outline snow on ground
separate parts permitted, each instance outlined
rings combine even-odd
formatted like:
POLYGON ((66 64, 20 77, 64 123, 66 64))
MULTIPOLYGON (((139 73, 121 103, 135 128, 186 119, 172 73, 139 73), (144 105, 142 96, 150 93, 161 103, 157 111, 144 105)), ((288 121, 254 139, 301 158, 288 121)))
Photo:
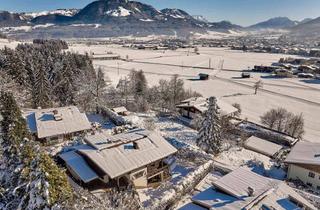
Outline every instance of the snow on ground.
POLYGON ((0 49, 3 49, 4 47, 8 47, 12 49, 13 49, 19 44, 23 42, 14 41, 6 39, 0 39, 0 49))
POLYGON ((102 129, 110 130, 116 126, 109 120, 106 120, 105 118, 98 114, 87 114, 87 117, 90 123, 96 123, 100 124, 102 129))
POLYGON ((101 24, 71 24, 71 26, 78 27, 92 27, 97 28, 101 27, 101 24))
POLYGON ((15 27, 4 27, 0 28, 0 32, 5 32, 3 33, 11 32, 16 31, 14 32, 19 31, 23 31, 27 32, 32 30, 32 26, 19 26, 15 27))
POLYGON ((112 10, 107 11, 106 14, 111 16, 118 17, 123 17, 128 16, 133 12, 131 11, 126 9, 121 6, 119 6, 118 9, 112 10))
POLYGON ((241 70, 246 70, 256 65, 269 65, 283 57, 288 57, 288 55, 259 53, 246 53, 239 51, 234 51, 223 48, 206 48, 200 47, 200 55, 195 55, 192 49, 180 49, 176 51, 162 51, 138 50, 125 48, 115 45, 101 45, 88 47, 84 45, 75 45, 70 48, 74 51, 82 53, 89 51, 101 54, 111 51, 120 55, 124 58, 128 55, 130 59, 140 62, 153 62, 151 63, 139 63, 120 61, 94 61, 95 65, 102 66, 106 73, 116 85, 118 79, 125 77, 133 68, 137 70, 142 69, 145 73, 150 86, 155 84, 161 79, 170 79, 173 74, 179 74, 182 79, 184 79, 186 87, 198 92, 206 96, 210 96, 223 97, 224 100, 230 103, 240 103, 243 110, 243 118, 248 118, 248 120, 259 123, 261 114, 262 115, 271 108, 283 107, 297 114, 303 113, 305 120, 305 140, 313 142, 318 142, 320 138, 320 96, 320 81, 312 80, 304 80, 296 78, 276 79, 264 74, 253 74, 253 78, 243 80, 239 78, 241 75, 241 70), (260 79, 264 82, 264 91, 260 91, 257 96, 253 94, 253 83, 260 79), (211 74, 213 79, 207 81, 196 81, 197 75, 202 72, 211 74), (171 66, 172 64, 185 66, 188 65, 196 67, 208 67, 210 63, 215 70, 199 69, 187 67, 171 66), (231 71, 221 71, 216 69, 223 63, 223 68, 231 71))
POLYGON ((47 24, 36 25, 31 28, 33 29, 42 28, 46 28, 56 25, 51 23, 45 23, 47 24))
POLYGON ((274 162, 270 158, 266 156, 246 149, 241 147, 234 147, 232 148, 231 148, 227 151, 222 152, 215 160, 216 161, 232 166, 236 167, 247 166, 253 170, 255 172, 264 175, 277 179, 283 180, 285 177, 286 173, 281 169, 274 166, 274 162))

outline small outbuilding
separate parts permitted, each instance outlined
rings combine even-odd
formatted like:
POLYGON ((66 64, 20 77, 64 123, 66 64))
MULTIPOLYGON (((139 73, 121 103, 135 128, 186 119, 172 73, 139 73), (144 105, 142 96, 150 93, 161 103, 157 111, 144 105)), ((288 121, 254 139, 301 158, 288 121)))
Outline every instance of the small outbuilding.
POLYGON ((197 76, 199 76, 199 80, 209 80, 209 74, 201 73, 197 76))
POLYGON ((127 116, 129 113, 127 109, 125 108, 127 107, 122 106, 120 107, 116 107, 111 109, 111 110, 119 115, 123 116, 127 116))
POLYGON ((267 140, 262 139, 254 136, 251 136, 250 138, 245 141, 244 146, 245 148, 261 154, 271 157, 275 157, 280 151, 283 147, 280 145, 274 143, 267 140))

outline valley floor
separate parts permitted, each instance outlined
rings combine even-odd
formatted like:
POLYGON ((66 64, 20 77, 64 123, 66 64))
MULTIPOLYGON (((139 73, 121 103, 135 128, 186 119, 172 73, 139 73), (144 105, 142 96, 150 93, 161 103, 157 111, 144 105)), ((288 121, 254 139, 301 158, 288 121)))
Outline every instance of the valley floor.
POLYGON ((240 103, 243 111, 243 118, 247 118, 251 121, 259 123, 261 115, 272 108, 284 107, 288 110, 297 114, 302 113, 305 119, 305 140, 315 142, 320 141, 320 80, 308 80, 293 78, 287 78, 283 79, 275 78, 267 74, 254 73, 252 78, 248 79, 241 79, 241 70, 247 70, 255 65, 269 65, 283 57, 287 57, 289 55, 257 53, 246 53, 239 51, 233 51, 223 48, 199 48, 200 55, 193 54, 193 49, 182 49, 175 51, 166 51, 138 50, 126 48, 116 45, 96 45, 88 46, 75 44, 71 47, 71 51, 82 53, 87 52, 102 55, 110 51, 124 58, 128 55, 130 62, 119 60, 108 61, 100 60, 94 60, 94 66, 103 68, 106 74, 114 84, 117 84, 118 80, 128 75, 132 69, 141 70, 145 72, 150 87, 155 84, 161 79, 169 79, 172 75, 177 74, 184 79, 186 87, 198 92, 205 96, 216 96, 230 103, 240 103), (256 95, 254 95, 253 84, 260 79, 264 82, 264 88, 256 95), (206 81, 198 81, 196 76, 200 73, 207 73, 211 75, 210 80, 206 81), (209 66, 214 69, 208 69, 209 66))

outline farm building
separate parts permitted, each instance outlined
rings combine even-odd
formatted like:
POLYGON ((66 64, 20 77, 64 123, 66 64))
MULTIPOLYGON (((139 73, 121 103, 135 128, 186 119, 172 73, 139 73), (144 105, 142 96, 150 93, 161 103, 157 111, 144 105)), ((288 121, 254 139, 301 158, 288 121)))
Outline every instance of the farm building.
POLYGON ((199 76, 199 80, 209 80, 209 75, 207 74, 201 73, 197 76, 199 76))
POLYGON ((169 157, 178 151, 172 146, 162 137, 152 132, 144 130, 134 130, 129 132, 115 135, 111 135, 103 132, 86 136, 85 139, 86 144, 69 152, 61 154, 60 157, 65 163, 69 171, 75 179, 89 187, 91 185, 99 185, 101 188, 110 186, 125 187, 132 184, 137 188, 142 188, 157 185, 171 177, 170 170, 170 166, 171 162, 169 157))
MULTIPOLYGON (((176 106, 179 110, 180 113, 182 117, 192 120, 193 119, 198 115, 200 115, 207 111, 208 107, 208 101, 206 98, 200 97, 194 97, 192 98, 186 99, 176 106)), ((217 105, 219 106, 220 110, 220 114, 223 116, 230 116, 237 112, 238 111, 236 108, 229 104, 221 100, 217 100, 217 105)))
POLYGON ((67 107, 54 108, 46 109, 42 109, 30 110, 24 113, 30 132, 35 136, 35 139, 44 142, 59 142, 87 132, 87 131, 91 130, 91 125, 85 113, 81 113, 77 107, 73 106, 67 107))
POLYGON ((102 54, 100 55, 94 55, 93 54, 92 59, 97 60, 119 60, 121 58, 120 55, 114 54, 102 54))
POLYGON ((317 209, 285 183, 285 182, 264 177, 251 171, 248 169, 243 167, 233 171, 212 183, 212 187, 209 188, 192 197, 192 202, 179 210, 194 209, 230 210, 247 209, 253 210, 270 209, 284 210, 291 209, 317 209))
POLYGON ((275 157, 275 155, 277 155, 283 147, 282 146, 271 142, 267 140, 262 139, 254 136, 251 136, 250 138, 245 141, 244 146, 245 148, 259 153, 270 157, 275 157))
POLYGON ((289 164, 288 173, 288 179, 296 180, 300 180, 311 187, 315 189, 320 190, 320 144, 318 143, 302 142, 298 142, 293 148, 286 159, 285 163, 289 164))

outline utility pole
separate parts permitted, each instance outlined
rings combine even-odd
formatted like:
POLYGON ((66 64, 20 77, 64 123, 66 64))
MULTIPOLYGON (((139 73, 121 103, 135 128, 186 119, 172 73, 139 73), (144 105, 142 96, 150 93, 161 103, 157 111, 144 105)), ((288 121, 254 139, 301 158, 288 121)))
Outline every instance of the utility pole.
POLYGON ((209 69, 211 69, 211 57, 209 60, 209 69))
POLYGON ((117 62, 118 68, 118 74, 119 76, 120 72, 119 62, 117 62))

